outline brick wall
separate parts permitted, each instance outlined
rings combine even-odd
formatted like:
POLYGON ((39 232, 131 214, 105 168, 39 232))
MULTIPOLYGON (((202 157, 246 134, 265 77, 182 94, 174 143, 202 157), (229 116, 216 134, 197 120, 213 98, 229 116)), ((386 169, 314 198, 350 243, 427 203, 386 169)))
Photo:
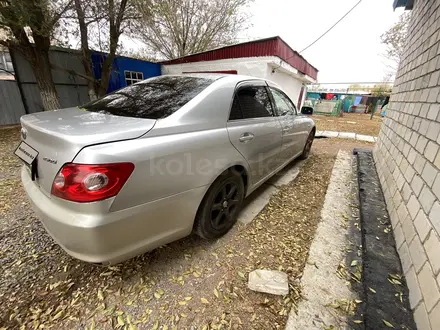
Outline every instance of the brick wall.
POLYGON ((383 123, 374 154, 376 164, 394 230, 394 234, 403 269, 410 292, 410 301, 419 330, 430 329, 440 329, 440 151, 440 0, 415 0, 409 31, 410 35, 397 75, 386 118, 383 123))

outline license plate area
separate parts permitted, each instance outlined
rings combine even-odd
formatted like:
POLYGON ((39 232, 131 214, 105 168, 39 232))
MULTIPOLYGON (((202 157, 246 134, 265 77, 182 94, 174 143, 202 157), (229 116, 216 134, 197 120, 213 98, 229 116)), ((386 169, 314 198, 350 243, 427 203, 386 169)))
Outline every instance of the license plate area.
POLYGON ((37 150, 33 148, 25 142, 21 142, 15 151, 14 154, 19 158, 30 168, 32 181, 35 181, 36 178, 38 178, 37 165, 37 160, 38 154, 39 154, 37 150))

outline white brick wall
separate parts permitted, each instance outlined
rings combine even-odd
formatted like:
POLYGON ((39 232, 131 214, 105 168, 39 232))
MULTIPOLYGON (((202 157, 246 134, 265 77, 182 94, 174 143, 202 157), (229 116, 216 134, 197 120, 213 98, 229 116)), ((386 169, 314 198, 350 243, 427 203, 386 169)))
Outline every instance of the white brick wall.
POLYGON ((409 30, 410 36, 396 78, 386 118, 383 122, 374 153, 376 164, 394 231, 394 236, 404 272, 410 292, 410 302, 418 328, 422 330, 440 330, 440 109, 440 0, 416 0, 414 4, 409 30))

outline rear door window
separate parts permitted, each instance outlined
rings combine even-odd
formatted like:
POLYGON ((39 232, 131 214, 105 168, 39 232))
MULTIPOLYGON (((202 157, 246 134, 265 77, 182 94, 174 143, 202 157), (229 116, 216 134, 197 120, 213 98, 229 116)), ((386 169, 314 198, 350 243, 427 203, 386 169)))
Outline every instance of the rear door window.
POLYGON ((186 76, 161 76, 132 85, 109 94, 98 100, 88 103, 80 108, 88 111, 127 117, 145 118, 152 119, 160 119, 165 118, 177 111, 215 81, 214 79, 186 76))
POLYGON ((239 89, 235 97, 238 98, 238 103, 241 109, 242 116, 244 119, 253 118, 269 117, 273 116, 273 111, 269 96, 268 96, 266 88, 263 86, 247 86, 239 89))
POLYGON ((272 94, 275 103, 276 111, 278 116, 295 115, 297 114, 296 109, 294 105, 286 95, 282 92, 278 90, 271 87, 270 86, 270 90, 272 94))

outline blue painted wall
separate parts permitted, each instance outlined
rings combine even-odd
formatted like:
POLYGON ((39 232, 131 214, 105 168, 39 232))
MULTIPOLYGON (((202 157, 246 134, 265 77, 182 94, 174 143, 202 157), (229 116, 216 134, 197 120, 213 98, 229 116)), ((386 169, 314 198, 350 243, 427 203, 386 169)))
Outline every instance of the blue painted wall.
MULTIPOLYGON (((145 79, 161 75, 161 69, 160 64, 141 60, 124 57, 116 57, 113 63, 113 71, 110 78, 109 86, 107 92, 108 93, 127 86, 125 79, 125 71, 142 72, 145 79)), ((102 72, 102 64, 105 60, 106 54, 98 52, 93 52, 91 58, 92 56, 93 69, 95 78, 100 80, 102 72)))

